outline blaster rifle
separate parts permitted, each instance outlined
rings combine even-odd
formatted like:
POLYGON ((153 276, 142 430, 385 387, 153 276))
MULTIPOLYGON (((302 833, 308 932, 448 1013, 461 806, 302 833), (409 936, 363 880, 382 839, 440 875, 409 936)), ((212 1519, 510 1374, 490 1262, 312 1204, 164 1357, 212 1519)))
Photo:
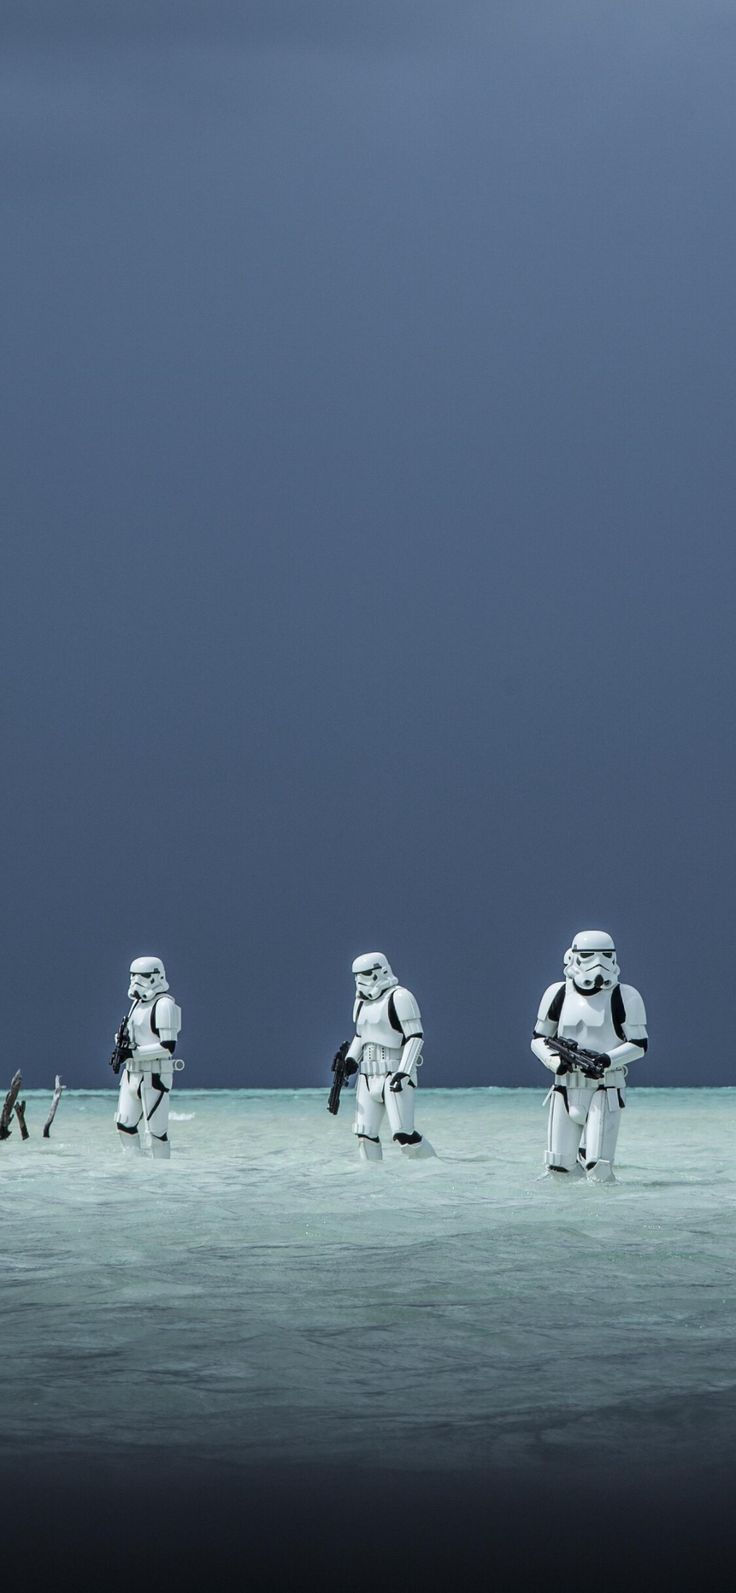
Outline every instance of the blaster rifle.
POLYGON ((331 1114, 336 1116, 339 1110, 341 1091, 352 1074, 357 1071, 357 1065, 346 1058, 351 1043, 345 1040, 340 1047, 336 1054, 332 1064, 332 1070, 334 1077, 327 1104, 327 1109, 331 1114))
POLYGON ((128 1014, 122 1020, 115 1037, 115 1043, 109 1064, 116 1076, 124 1064, 130 1057, 132 1053, 128 1028, 128 1014))
POLYGON ((545 1044, 566 1066, 566 1070, 576 1069, 589 1078, 599 1080, 603 1078, 608 1060, 606 1055, 582 1047, 573 1039, 545 1037, 545 1044))

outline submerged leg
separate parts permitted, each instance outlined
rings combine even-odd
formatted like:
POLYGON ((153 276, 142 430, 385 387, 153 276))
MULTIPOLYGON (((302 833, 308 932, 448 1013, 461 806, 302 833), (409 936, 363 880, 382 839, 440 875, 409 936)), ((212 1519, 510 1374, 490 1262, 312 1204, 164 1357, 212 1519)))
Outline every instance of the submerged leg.
POLYGON ((127 1153, 139 1154, 142 1150, 138 1129, 143 1113, 140 1097, 141 1078, 132 1075, 126 1067, 121 1082, 115 1119, 119 1142, 123 1151, 127 1153))
POLYGON ((574 1120, 570 1113, 568 1090, 562 1086, 555 1086, 551 1094, 548 1121, 547 1150, 545 1156, 546 1174, 564 1177, 581 1178, 583 1174, 578 1162, 578 1150, 584 1125, 574 1120))
POLYGON ((385 1092, 386 1110, 394 1141, 398 1144, 403 1154, 411 1158, 427 1158, 436 1154, 430 1143, 414 1127, 414 1116, 416 1087, 407 1080, 403 1082, 400 1091, 393 1091, 388 1084, 385 1092))
POLYGON ((379 1137, 373 1138, 363 1134, 358 1134, 358 1144, 361 1160, 368 1161, 382 1161, 382 1149, 379 1137))
POLYGON ((137 1128, 130 1128, 117 1122, 118 1138, 123 1152, 128 1153, 141 1154, 142 1149, 139 1134, 137 1128))
POLYGON ((352 1131, 357 1135, 360 1158, 365 1161, 382 1161, 382 1150, 379 1135, 380 1128, 384 1115, 384 1105, 382 1095, 382 1081, 378 1079, 369 1079, 361 1074, 358 1078, 356 1088, 355 1117, 352 1131))
POLYGON ((171 1080, 168 1076, 164 1078, 159 1073, 153 1073, 143 1085, 142 1097, 145 1108, 146 1125, 150 1138, 151 1154, 154 1159, 170 1159, 171 1147, 168 1138, 169 1105, 171 1080))
POLYGON ((585 1170, 589 1181, 600 1183, 615 1182, 613 1166, 623 1104, 623 1092, 610 1088, 602 1088, 595 1093, 591 1104, 586 1132, 585 1170))

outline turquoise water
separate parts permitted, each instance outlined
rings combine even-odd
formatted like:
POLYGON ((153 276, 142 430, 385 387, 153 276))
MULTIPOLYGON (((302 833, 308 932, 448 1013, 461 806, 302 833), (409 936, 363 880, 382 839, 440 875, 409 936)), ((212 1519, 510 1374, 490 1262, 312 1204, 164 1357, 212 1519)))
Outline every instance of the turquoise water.
POLYGON ((114 1091, 65 1093, 49 1142, 39 1137, 50 1097, 41 1091, 27 1095, 30 1141, 0 1144, 0 1218, 2 1226, 0 1401, 6 1447, 49 1453, 102 1444, 125 1450, 165 1443, 194 1454, 253 1460, 326 1458, 468 1469, 485 1463, 567 1465, 588 1446, 614 1459, 628 1451, 644 1421, 653 1465, 675 1465, 697 1438, 714 1467, 734 1415, 736 1288, 736 1090, 632 1090, 624 1117, 616 1188, 539 1181, 545 1134, 544 1090, 421 1091, 417 1119, 439 1152, 436 1162, 407 1162, 389 1145, 383 1165, 366 1167, 356 1160, 349 1099, 336 1121, 325 1110, 326 1091, 175 1091, 170 1164, 122 1158, 112 1124, 114 1091))

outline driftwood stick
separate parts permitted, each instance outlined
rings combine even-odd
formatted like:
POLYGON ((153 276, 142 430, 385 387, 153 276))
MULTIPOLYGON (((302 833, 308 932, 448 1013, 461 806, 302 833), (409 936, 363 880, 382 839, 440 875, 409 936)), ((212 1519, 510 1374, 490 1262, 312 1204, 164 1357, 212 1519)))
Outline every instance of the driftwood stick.
POLYGON ((25 1100, 16 1100, 14 1111, 23 1142, 29 1138, 29 1131, 26 1124, 25 1117, 25 1110, 26 1104, 25 1100))
POLYGON ((9 1125, 11 1120, 22 1081, 22 1075, 20 1070, 15 1073, 11 1081, 10 1087, 6 1095, 4 1104, 0 1113, 0 1140, 8 1139, 11 1132, 9 1125))
POLYGON ((50 1131, 59 1103, 64 1087, 60 1076, 56 1074, 55 1081, 55 1087, 51 1107, 46 1121, 43 1128, 43 1137, 48 1139, 50 1136, 50 1131))

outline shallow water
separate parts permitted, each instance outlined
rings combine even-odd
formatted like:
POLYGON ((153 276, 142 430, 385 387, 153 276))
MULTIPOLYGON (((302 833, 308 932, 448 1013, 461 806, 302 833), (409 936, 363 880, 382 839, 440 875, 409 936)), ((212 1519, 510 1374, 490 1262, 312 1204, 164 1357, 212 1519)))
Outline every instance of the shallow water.
POLYGON ((624 1117, 616 1188, 539 1181, 545 1134, 544 1091, 422 1091, 417 1120, 439 1151, 436 1161, 408 1162, 390 1145, 379 1167, 357 1162, 349 1100, 335 1121, 325 1112, 326 1092, 176 1092, 170 1164, 122 1157, 115 1140, 113 1091, 65 1093, 49 1142, 40 1138, 49 1096, 29 1093, 27 1115, 32 1139, 0 1144, 0 1215, 2 1227, 0 1402, 6 1451, 48 1452, 147 1446, 247 1462, 325 1460, 466 1470, 485 1465, 570 1464, 588 1450, 617 1461, 645 1434, 648 1456, 659 1469, 682 1464, 695 1443, 714 1469, 729 1443, 736 1410, 735 1316, 736 1090, 633 1090, 624 1117))

